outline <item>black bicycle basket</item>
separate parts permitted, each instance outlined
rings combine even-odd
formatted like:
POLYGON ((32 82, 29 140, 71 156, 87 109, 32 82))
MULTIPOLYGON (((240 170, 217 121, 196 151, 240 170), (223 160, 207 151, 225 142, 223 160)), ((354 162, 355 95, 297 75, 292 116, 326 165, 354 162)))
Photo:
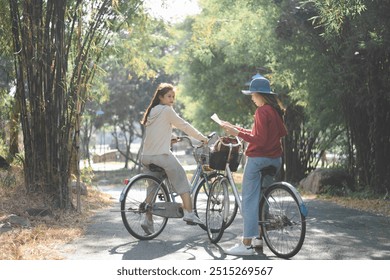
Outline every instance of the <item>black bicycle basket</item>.
MULTIPOLYGON (((213 148, 210 152, 209 163, 210 168, 217 170, 224 170, 228 159, 229 147, 222 145, 221 141, 226 144, 231 143, 236 144, 237 142, 236 138, 228 137, 223 137, 215 143, 213 148)), ((231 157, 229 163, 229 167, 232 172, 238 171, 237 170, 241 160, 242 154, 242 150, 241 152, 240 146, 232 148, 231 157)))

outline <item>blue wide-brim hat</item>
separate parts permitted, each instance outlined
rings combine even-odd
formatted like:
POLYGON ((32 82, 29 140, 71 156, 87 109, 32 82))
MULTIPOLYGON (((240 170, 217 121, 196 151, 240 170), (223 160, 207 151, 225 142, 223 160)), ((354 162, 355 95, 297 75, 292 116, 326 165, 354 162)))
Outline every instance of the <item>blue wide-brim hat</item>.
POLYGON ((248 95, 255 93, 274 94, 276 94, 275 93, 271 91, 270 84, 269 80, 259 75, 261 77, 257 77, 251 80, 249 87, 249 90, 242 90, 242 93, 248 95))

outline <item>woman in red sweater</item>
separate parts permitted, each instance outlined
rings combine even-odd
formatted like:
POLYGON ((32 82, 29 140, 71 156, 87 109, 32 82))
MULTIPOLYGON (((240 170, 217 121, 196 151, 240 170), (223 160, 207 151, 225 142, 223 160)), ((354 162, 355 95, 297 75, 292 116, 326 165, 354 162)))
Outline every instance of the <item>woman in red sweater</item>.
POLYGON ((242 204, 243 226, 243 237, 242 242, 227 250, 225 253, 235 255, 254 255, 254 250, 252 244, 252 239, 259 237, 258 215, 259 211, 259 202, 261 191, 261 169, 270 165, 274 166, 279 170, 282 163, 282 156, 283 152, 281 138, 287 135, 287 131, 283 119, 284 112, 281 105, 275 94, 270 89, 269 81, 265 78, 261 76, 257 76, 251 81, 249 89, 241 92, 247 95, 251 95, 252 101, 256 104, 257 108, 254 117, 254 123, 251 130, 246 129, 233 125, 228 122, 223 122, 222 126, 227 133, 241 138, 249 144, 246 151, 247 160, 244 171, 242 186, 242 204))

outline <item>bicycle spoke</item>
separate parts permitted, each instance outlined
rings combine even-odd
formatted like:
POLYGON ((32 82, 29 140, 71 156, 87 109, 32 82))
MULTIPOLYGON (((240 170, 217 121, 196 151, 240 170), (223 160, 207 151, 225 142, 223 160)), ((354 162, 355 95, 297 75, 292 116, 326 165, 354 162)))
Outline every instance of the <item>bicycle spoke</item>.
POLYGON ((215 172, 216 173, 212 173, 207 176, 207 183, 204 178, 200 181, 199 186, 195 189, 195 193, 193 194, 194 200, 194 211, 199 218, 203 223, 204 224, 199 225, 202 229, 206 230, 206 218, 207 198, 208 198, 211 186, 216 179, 221 175, 219 174, 215 172))
POLYGON ((206 222, 207 230, 209 238, 212 243, 217 243, 222 237, 225 226, 226 216, 229 210, 229 200, 226 182, 223 179, 225 178, 221 177, 217 179, 219 181, 214 182, 211 188, 207 203, 206 218, 206 222))
POLYGON ((262 229, 265 241, 272 252, 281 257, 289 258, 296 254, 302 246, 306 230, 306 223, 305 218, 301 214, 299 206, 294 194, 286 187, 282 185, 277 185, 270 188, 265 195, 267 199, 262 201, 263 203, 261 210, 262 229))
POLYGON ((152 203, 169 201, 168 193, 160 183, 158 179, 148 175, 142 175, 131 182, 127 189, 121 202, 121 212, 123 223, 130 234, 139 239, 150 239, 154 238, 160 234, 164 228, 167 222, 167 218, 152 215, 151 208, 152 210, 152 203))

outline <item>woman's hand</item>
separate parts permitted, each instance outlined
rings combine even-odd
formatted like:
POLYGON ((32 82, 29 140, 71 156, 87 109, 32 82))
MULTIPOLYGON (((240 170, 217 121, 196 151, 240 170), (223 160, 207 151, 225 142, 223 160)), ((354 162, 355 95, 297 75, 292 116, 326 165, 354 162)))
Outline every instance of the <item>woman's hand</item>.
POLYGON ((221 121, 221 126, 223 127, 227 126, 229 127, 233 127, 235 126, 230 123, 226 121, 221 121))
POLYGON ((226 133, 230 135, 237 136, 239 134, 239 130, 235 128, 236 127, 231 124, 227 122, 223 122, 221 126, 225 131, 226 133))

